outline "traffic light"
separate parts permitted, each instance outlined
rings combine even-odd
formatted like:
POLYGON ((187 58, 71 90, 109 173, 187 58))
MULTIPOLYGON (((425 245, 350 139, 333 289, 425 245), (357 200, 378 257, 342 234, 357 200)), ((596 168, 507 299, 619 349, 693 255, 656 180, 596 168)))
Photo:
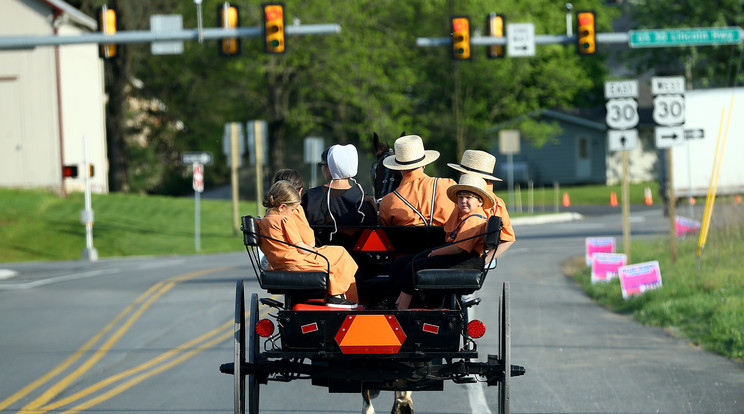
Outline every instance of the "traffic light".
MULTIPOLYGON (((115 9, 106 7, 104 4, 99 10, 97 14, 97 21, 99 29, 101 33, 111 35, 117 33, 117 14, 115 9)), ((111 59, 117 56, 117 44, 103 44, 99 46, 99 57, 105 59, 111 59)))
POLYGON ((470 51, 470 29, 468 17, 451 17, 452 31, 452 46, 453 58, 456 60, 465 60, 470 59, 471 54, 470 51))
POLYGON ((265 52, 269 54, 281 54, 285 52, 285 30, 284 9, 284 5, 280 3, 262 4, 264 15, 264 28, 265 52))
MULTIPOLYGON (((500 14, 490 13, 487 17, 486 27, 488 36, 500 37, 504 37, 505 33, 505 16, 500 14)), ((505 53, 504 46, 500 45, 492 45, 487 47, 487 54, 488 58, 501 58, 505 57, 505 53)))
POLYGON ((588 11, 577 12, 577 51, 579 55, 593 55, 596 51, 595 13, 588 11))
POLYGON ((64 165, 62 169, 62 174, 64 178, 76 178, 78 175, 78 166, 76 165, 64 165))
MULTIPOLYGON (((218 20, 220 27, 226 29, 234 29, 240 27, 239 12, 238 7, 225 2, 225 3, 217 7, 218 20)), ((223 38, 218 41, 219 49, 219 53, 223 56, 236 56, 240 54, 241 50, 241 42, 239 38, 223 38)))

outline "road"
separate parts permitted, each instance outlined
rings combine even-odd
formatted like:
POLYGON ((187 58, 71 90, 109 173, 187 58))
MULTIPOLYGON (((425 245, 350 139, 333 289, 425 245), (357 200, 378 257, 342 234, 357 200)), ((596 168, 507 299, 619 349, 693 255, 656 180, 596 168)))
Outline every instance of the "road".
MULTIPOLYGON (((3 264, 0 268, 16 271, 17 276, 0 281, 0 412, 181 413, 232 413, 232 377, 218 372, 219 365, 232 359, 232 321, 235 280, 249 278, 248 291, 259 290, 245 253, 228 254, 147 258, 107 259, 93 263, 79 262, 3 264)), ((501 281, 510 280, 512 291, 512 363, 526 366, 527 375, 512 379, 512 413, 744 413, 744 366, 701 350, 659 328, 643 326, 594 304, 560 268, 565 259, 583 254, 585 236, 615 236, 622 246, 621 222, 618 209, 575 221, 535 225, 515 224, 518 242, 501 260, 478 295, 484 300, 475 313, 489 329, 479 344, 479 355, 497 354, 497 310, 501 281)), ((261 389, 261 410, 267 413, 359 413, 362 402, 356 394, 328 394, 325 389, 311 386, 307 380, 288 383, 271 383, 261 389)), ((417 413, 497 413, 497 387, 446 384, 444 392, 417 392, 413 394, 417 413)), ((631 237, 649 237, 666 232, 667 221, 657 209, 640 209, 631 213, 631 237)), ((392 393, 383 393, 373 401, 379 413, 390 411, 392 393)))

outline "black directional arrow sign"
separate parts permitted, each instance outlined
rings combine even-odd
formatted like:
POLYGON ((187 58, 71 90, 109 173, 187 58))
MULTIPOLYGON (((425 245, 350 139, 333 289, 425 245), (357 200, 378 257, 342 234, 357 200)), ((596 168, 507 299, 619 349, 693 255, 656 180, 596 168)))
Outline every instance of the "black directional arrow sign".
POLYGON ((682 126, 668 127, 658 127, 655 128, 656 148, 666 148, 677 145, 681 145, 685 142, 682 138, 685 136, 684 127, 682 126))
POLYGON ((636 129, 630 129, 628 130, 608 130, 608 147, 609 151, 631 150, 636 148, 637 144, 638 136, 636 129))

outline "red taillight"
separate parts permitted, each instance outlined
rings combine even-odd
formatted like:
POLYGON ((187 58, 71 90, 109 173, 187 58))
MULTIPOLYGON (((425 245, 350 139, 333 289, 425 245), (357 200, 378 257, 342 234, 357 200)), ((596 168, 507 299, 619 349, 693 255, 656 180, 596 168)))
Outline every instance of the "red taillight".
POLYGON ((263 319, 258 321, 255 328, 257 334, 262 337, 268 337, 273 334, 274 330, 274 324, 271 320, 267 319, 263 319))
POLYGON ((467 328, 468 335, 472 338, 480 338, 484 335, 486 331, 485 324, 478 320, 474 320, 469 322, 467 328))

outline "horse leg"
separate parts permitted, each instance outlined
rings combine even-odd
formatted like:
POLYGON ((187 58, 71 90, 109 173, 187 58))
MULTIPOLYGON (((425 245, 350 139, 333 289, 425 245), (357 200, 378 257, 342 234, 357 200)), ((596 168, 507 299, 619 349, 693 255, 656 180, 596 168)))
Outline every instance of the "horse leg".
POLYGON ((371 390, 366 389, 362 391, 363 404, 362 409, 362 414, 375 414, 375 411, 373 406, 371 402, 370 391, 371 390))
POLYGON ((396 391, 395 396, 394 403, 391 414, 414 414, 413 403, 411 396, 412 396, 412 391, 396 391))

